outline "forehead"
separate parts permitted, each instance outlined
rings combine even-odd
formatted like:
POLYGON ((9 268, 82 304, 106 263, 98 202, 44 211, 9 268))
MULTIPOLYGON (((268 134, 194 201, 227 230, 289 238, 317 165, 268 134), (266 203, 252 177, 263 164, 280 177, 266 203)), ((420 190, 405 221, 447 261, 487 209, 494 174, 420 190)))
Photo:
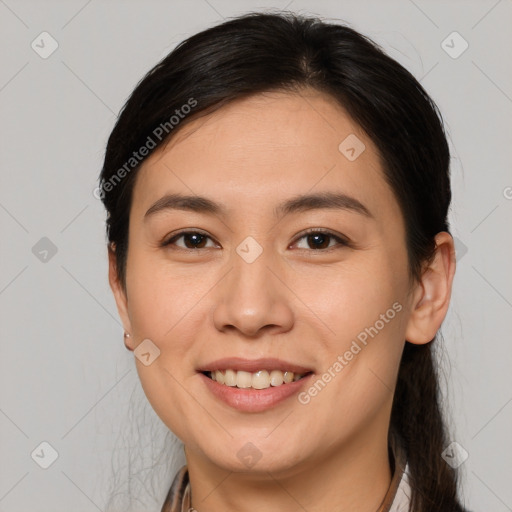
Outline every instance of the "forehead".
POLYGON ((164 194, 177 191, 217 197, 224 202, 244 200, 246 209, 253 205, 256 210, 264 203, 308 192, 335 190, 355 196, 362 202, 374 205, 381 210, 387 207, 395 208, 394 197, 383 176, 379 154, 373 142, 333 98, 313 90, 304 90, 299 93, 270 92, 235 101, 206 116, 193 119, 174 135, 166 145, 159 148, 143 163, 138 175, 134 193, 135 204, 146 205, 164 194), (355 149, 357 158, 347 158, 347 145, 355 149))
POLYGON ((304 156, 310 161, 322 162, 330 157, 338 157, 339 145, 348 135, 355 135, 361 139, 365 136, 360 128, 333 98, 311 89, 295 93, 280 91, 267 92, 234 101, 203 118, 199 118, 186 126, 171 139, 165 150, 173 150, 175 156, 194 148, 206 150, 230 161, 254 159, 252 164, 256 165, 260 162, 265 165, 279 160, 283 155, 288 159, 301 160, 304 156))

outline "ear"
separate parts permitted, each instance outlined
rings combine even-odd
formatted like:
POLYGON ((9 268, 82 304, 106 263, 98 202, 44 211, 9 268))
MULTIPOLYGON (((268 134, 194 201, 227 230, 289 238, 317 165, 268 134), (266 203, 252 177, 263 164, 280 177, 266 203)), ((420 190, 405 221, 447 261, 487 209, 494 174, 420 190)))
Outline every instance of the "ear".
MULTIPOLYGON (((131 334, 131 324, 128 313, 126 293, 118 277, 115 249, 109 244, 108 248, 109 270, 109 283, 115 299, 119 315, 122 321, 125 331, 131 334)), ((127 345, 133 342, 133 338, 129 338, 124 340, 127 345)))
POLYGON ((421 279, 413 293, 413 301, 411 314, 407 325, 405 339, 409 342, 415 344, 426 344, 434 338, 442 323, 447 313, 450 301, 452 285, 456 267, 455 249, 453 239, 449 233, 442 231, 435 236, 436 248, 434 259, 423 272, 421 279))

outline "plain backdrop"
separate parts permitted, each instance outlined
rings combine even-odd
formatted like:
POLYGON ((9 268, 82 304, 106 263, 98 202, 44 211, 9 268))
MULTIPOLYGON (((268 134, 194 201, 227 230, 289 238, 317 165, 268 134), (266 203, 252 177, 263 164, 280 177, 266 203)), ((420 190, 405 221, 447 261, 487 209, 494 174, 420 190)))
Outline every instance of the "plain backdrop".
MULTIPOLYGON (((93 195, 108 136, 120 109, 140 78, 181 40, 228 17, 249 11, 282 8, 344 22, 372 38, 419 79, 441 109, 451 141, 453 202, 450 221, 457 244, 458 262, 451 306, 443 327, 443 390, 453 413, 452 437, 469 455, 461 466, 466 504, 473 511, 512 511, 512 336, 512 247, 510 226, 512 218, 512 71, 510 53, 512 46, 512 4, 511 0, 453 1, 403 0, 399 1, 295 0, 269 2, 222 0, 135 1, 93 0, 43 1, 0 0, 0 229, 1 234, 0 287, 0 512, 74 512, 104 510, 109 493, 116 492, 120 501, 133 497, 133 510, 159 511, 175 470, 183 463, 182 451, 147 402, 138 381, 133 354, 124 349, 121 326, 108 284, 103 206, 93 195)), ((122 501, 110 510, 132 510, 122 501)))

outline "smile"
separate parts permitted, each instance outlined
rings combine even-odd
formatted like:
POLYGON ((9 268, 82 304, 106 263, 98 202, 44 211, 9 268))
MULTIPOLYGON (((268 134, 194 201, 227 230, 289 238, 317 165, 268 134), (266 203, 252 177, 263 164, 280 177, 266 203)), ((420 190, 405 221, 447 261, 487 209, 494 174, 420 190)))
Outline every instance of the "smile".
POLYGON ((223 371, 219 370, 204 372, 206 376, 220 384, 231 387, 236 387, 242 389, 256 389, 258 390, 285 385, 302 379, 308 373, 296 373, 292 371, 270 370, 259 370, 255 372, 240 371, 228 369, 223 371))

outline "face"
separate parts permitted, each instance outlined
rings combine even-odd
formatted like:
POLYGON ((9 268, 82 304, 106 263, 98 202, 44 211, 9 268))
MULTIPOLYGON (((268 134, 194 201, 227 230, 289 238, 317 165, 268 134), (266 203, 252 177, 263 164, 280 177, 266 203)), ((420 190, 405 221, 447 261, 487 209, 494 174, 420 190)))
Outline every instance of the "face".
POLYGON ((349 443, 386 435, 395 382, 411 310, 411 284, 408 279, 404 221, 391 188, 386 184, 376 147, 339 105, 325 95, 309 90, 299 94, 274 92, 237 101, 183 127, 168 144, 147 158, 137 176, 130 214, 129 243, 126 272, 126 296, 118 291, 115 299, 134 348, 144 341, 160 354, 147 356, 148 366, 136 357, 137 368, 145 394, 162 421, 185 443, 187 456, 224 469, 238 471, 253 467, 259 471, 285 472, 315 464, 349 443), (166 195, 192 196, 193 201, 171 201, 166 195))

